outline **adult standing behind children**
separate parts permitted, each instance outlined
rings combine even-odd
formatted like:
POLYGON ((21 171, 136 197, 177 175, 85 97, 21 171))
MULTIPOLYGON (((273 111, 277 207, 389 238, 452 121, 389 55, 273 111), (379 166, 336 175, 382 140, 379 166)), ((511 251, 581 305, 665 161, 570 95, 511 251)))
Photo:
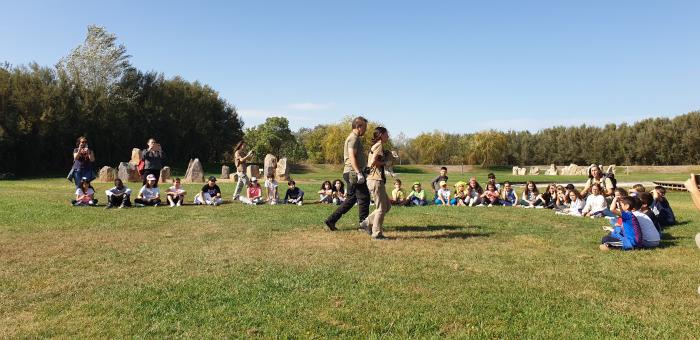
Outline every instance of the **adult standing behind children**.
POLYGON ((82 136, 78 138, 76 147, 73 151, 73 165, 71 171, 71 177, 74 182, 76 189, 80 187, 81 180, 85 178, 89 183, 95 178, 92 165, 95 160, 94 151, 88 148, 88 139, 82 136))
POLYGON ((607 177, 605 177, 602 171, 598 165, 592 164, 588 170, 589 178, 584 187, 583 191, 581 191, 582 195, 587 195, 591 193, 592 186, 595 184, 599 184, 601 190, 600 194, 606 197, 613 196, 615 187, 614 186, 611 179, 607 177))
POLYGON ((143 184, 145 185, 147 181, 147 177, 150 175, 154 176, 156 180, 155 184, 156 188, 159 182, 160 173, 163 166, 163 162, 165 155, 160 145, 154 138, 150 138, 147 143, 148 148, 142 153, 141 158, 144 162, 144 166, 143 170, 141 174, 142 176, 143 184))
POLYGON ((236 167, 237 175, 237 182, 235 190, 233 196, 233 200, 236 200, 240 198, 240 193, 244 187, 248 185, 248 179, 246 175, 247 161, 252 158, 253 154, 252 150, 245 154, 246 143, 243 141, 241 141, 235 146, 234 161, 236 167))
POLYGON ((324 222, 331 231, 337 230, 335 223, 357 203, 359 212, 359 222, 364 221, 369 214, 369 190, 367 186, 364 172, 367 165, 367 160, 363 150, 361 138, 365 133, 367 128, 367 119, 360 116, 352 120, 352 131, 345 140, 344 147, 344 165, 343 178, 347 184, 347 198, 324 222))

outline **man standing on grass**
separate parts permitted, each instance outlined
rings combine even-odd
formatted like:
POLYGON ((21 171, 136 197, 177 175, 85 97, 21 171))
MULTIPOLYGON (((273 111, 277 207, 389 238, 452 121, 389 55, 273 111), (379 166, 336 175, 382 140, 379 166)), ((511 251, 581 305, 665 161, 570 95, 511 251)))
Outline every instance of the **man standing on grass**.
POLYGON ((360 116, 352 120, 352 131, 347 138, 344 144, 344 170, 343 177, 347 185, 347 198, 325 221, 326 226, 332 231, 338 230, 335 225, 338 220, 354 206, 357 201, 359 212, 359 222, 365 220, 369 214, 370 193, 367 186, 364 172, 367 166, 367 157, 364 152, 361 139, 367 128, 367 120, 360 116))

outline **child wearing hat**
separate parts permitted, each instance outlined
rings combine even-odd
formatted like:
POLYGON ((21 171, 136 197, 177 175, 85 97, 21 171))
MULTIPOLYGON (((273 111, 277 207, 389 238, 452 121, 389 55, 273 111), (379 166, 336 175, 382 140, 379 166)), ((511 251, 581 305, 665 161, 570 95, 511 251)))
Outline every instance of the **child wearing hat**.
POLYGON ((407 197, 407 201, 410 202, 410 205, 423 206, 427 205, 426 194, 422 187, 420 182, 414 182, 412 186, 412 190, 407 197))
POLYGON ((437 193, 437 197, 435 200, 435 204, 437 205, 450 206, 452 205, 450 200, 451 194, 450 190, 448 189, 446 181, 440 181, 439 184, 440 189, 439 189, 437 193))
POLYGON ((146 183, 140 190, 138 196, 134 201, 136 205, 141 207, 146 206, 152 206, 156 207, 160 205, 161 201, 159 188, 156 186, 157 182, 156 178, 153 174, 149 174, 146 178, 146 183))
POLYGON ((455 189, 454 198, 450 201, 451 205, 462 206, 466 206, 465 201, 467 197, 467 191, 466 187, 467 185, 464 181, 460 181, 455 184, 455 189))
POLYGON ((208 182, 202 188, 199 193, 195 196, 194 200, 194 204, 199 205, 205 204, 217 206, 223 203, 220 187, 216 183, 216 177, 212 176, 208 178, 208 182))

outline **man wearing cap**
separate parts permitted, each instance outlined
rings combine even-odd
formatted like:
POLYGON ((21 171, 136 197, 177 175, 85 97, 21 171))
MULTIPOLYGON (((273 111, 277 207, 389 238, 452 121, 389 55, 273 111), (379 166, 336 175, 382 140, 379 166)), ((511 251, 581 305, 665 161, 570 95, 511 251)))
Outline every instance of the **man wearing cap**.
POLYGON ((222 197, 220 189, 216 183, 216 179, 214 176, 210 176, 207 183, 202 188, 200 192, 195 196, 194 201, 195 204, 200 205, 204 204, 217 206, 222 203, 222 197))
POLYGON ((364 172, 367 166, 367 157, 364 152, 361 139, 367 128, 367 120, 363 117, 356 117, 352 122, 352 131, 344 142, 344 170, 343 177, 347 185, 347 198, 325 221, 326 226, 332 231, 338 230, 335 225, 337 221, 357 203, 359 211, 359 222, 364 221, 369 214, 370 193, 367 186, 364 172))

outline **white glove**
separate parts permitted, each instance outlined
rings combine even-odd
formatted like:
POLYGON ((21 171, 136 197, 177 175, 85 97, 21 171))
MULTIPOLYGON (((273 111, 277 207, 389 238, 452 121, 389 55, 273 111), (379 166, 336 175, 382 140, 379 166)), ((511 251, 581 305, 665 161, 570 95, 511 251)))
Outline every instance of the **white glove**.
POLYGON ((357 182, 358 184, 362 184, 365 183, 365 178, 363 174, 362 173, 358 173, 357 176, 357 182))

